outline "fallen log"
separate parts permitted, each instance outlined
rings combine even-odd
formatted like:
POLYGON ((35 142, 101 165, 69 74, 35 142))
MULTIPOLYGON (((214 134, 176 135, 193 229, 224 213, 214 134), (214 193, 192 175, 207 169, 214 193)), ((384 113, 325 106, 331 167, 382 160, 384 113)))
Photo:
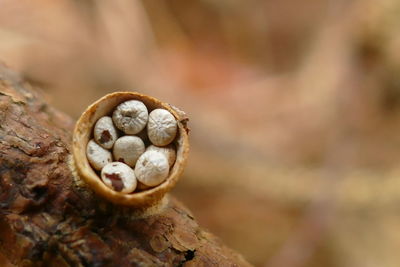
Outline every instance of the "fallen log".
POLYGON ((141 215, 131 208, 115 205, 100 198, 88 188, 80 185, 74 177, 69 164, 71 157, 71 136, 74 123, 69 117, 46 103, 41 93, 4 65, 0 65, 0 254, 1 266, 187 266, 250 266, 241 255, 224 246, 215 236, 200 228, 189 210, 173 197, 169 195, 164 201, 164 208, 151 215, 141 215))

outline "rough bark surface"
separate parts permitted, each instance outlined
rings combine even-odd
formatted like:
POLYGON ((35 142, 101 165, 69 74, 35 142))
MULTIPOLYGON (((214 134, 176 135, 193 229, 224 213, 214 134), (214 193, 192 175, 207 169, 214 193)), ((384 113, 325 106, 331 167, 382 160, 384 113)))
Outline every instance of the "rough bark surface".
POLYGON ((113 205, 98 198, 88 189, 77 184, 69 166, 71 137, 73 122, 69 117, 51 107, 43 100, 43 96, 26 83, 16 74, 4 66, 0 65, 0 232, 0 256, 1 266, 182 266, 250 266, 241 256, 223 245, 211 234, 200 228, 189 211, 173 197, 169 197, 166 207, 155 215, 140 217, 134 216, 134 211, 113 205))

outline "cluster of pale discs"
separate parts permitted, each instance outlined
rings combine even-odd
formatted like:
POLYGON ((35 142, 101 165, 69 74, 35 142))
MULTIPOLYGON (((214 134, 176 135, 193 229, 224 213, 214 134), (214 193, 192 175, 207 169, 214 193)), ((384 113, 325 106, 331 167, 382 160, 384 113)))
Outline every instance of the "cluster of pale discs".
POLYGON ((123 193, 131 193, 135 191, 144 190, 161 184, 167 178, 176 158, 176 151, 173 141, 175 140, 177 132, 177 123, 175 117, 167 110, 158 108, 153 110, 149 113, 147 107, 143 102, 136 100, 129 100, 118 105, 109 116, 104 116, 97 120, 93 130, 93 138, 88 142, 86 150, 87 159, 94 170, 98 171, 102 181, 105 185, 114 190, 123 193))

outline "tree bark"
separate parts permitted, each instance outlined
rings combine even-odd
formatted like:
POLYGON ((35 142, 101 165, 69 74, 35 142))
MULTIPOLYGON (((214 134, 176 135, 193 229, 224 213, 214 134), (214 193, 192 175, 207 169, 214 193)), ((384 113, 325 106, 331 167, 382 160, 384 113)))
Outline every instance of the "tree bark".
POLYGON ((166 200, 166 206, 157 213, 146 217, 139 216, 131 209, 114 205, 99 198, 87 188, 81 186, 74 178, 69 165, 73 122, 70 118, 47 104, 39 92, 4 65, 0 65, 0 222, 0 260, 3 266, 175 266, 250 266, 241 256, 223 245, 216 237, 200 228, 189 210, 170 195, 166 200))

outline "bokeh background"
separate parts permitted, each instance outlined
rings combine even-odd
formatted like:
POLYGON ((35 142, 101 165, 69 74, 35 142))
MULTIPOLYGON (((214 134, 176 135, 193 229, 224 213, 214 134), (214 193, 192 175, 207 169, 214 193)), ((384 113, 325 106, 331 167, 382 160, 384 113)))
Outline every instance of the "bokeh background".
POLYGON ((400 263, 400 85, 400 0, 250 0, 246 1, 230 0, 81 0, 0 0, 0 60, 21 73, 31 83, 42 88, 50 103, 77 119, 87 105, 109 92, 132 90, 155 96, 186 111, 190 118, 192 148, 187 169, 174 194, 191 209, 201 225, 218 235, 226 244, 240 252, 255 266, 280 267, 316 266, 335 267, 397 267, 400 263))

